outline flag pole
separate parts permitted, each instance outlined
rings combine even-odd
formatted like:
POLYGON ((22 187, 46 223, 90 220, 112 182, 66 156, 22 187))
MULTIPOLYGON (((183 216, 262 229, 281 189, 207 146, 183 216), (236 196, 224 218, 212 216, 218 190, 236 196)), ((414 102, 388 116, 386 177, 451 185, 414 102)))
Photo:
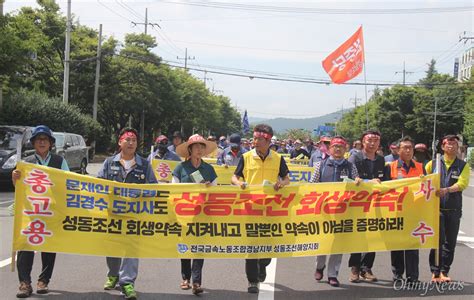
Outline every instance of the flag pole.
MULTIPOLYGON (((364 44, 363 63, 364 78, 365 94, 365 105, 366 123, 366 130, 369 130, 368 110, 368 96, 367 85, 366 70, 365 51, 365 42, 364 44)), ((361 23, 361 27, 363 27, 362 25, 361 23)))

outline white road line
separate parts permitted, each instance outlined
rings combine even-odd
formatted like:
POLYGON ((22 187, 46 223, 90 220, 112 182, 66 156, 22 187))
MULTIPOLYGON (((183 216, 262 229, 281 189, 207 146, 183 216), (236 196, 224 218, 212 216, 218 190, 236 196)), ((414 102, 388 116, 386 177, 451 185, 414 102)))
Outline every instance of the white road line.
POLYGON ((11 257, 10 258, 0 261, 0 268, 10 265, 12 260, 11 257))
POLYGON ((460 236, 461 235, 465 235, 465 232, 464 232, 460 230, 459 231, 460 236))
POLYGON ((267 266, 266 271, 267 274, 265 282, 261 283, 260 284, 260 291, 258 296, 258 300, 273 300, 274 298, 274 289, 276 273, 277 259, 273 258, 270 264, 267 266))
POLYGON ((458 236, 457 241, 460 242, 474 243, 474 237, 458 236))

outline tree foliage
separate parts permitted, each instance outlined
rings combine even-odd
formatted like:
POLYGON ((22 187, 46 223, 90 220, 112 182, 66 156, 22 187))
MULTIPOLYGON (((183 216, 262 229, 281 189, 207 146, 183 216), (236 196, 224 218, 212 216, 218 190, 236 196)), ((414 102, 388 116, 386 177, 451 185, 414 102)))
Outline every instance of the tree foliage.
MULTIPOLYGON (((202 82, 184 70, 171 68, 161 62, 161 58, 151 51, 158 45, 156 39, 150 35, 140 34, 127 34, 122 42, 110 37, 103 37, 98 108, 98 121, 103 131, 97 143, 99 148, 108 145, 114 135, 129 124, 138 129, 143 110, 145 117, 145 144, 150 145, 157 134, 169 134, 174 131, 181 130, 188 136, 194 133, 225 135, 242 130, 240 113, 233 107, 229 98, 211 93, 202 82)), ((62 94, 66 19, 60 12, 59 7, 54 0, 38 0, 39 8, 23 7, 17 14, 0 17, 0 78, 9 99, 26 98, 40 98, 46 103, 46 98, 50 98, 50 103, 55 103, 62 94), (21 88, 38 93, 28 94, 21 88)), ((87 115, 92 115, 98 35, 97 30, 82 25, 75 19, 72 28, 71 43, 69 101, 74 111, 87 115)), ((3 122, 9 122, 20 124, 26 120, 12 114, 10 118, 3 118, 3 122)), ((78 128, 70 128, 73 132, 82 133, 78 128)), ((60 105, 61 110, 68 106, 60 105)), ((13 107, 5 106, 9 111, 13 107)))
POLYGON ((80 134, 89 139, 96 139, 101 133, 101 128, 100 124, 89 116, 83 115, 77 106, 63 103, 61 98, 51 98, 42 93, 34 91, 28 91, 24 89, 20 90, 9 94, 4 103, 5 108, 0 115, 0 122, 3 124, 34 126, 41 124, 47 124, 53 131, 64 132, 72 132, 80 134))
POLYGON ((417 86, 411 87, 398 85, 382 90, 376 90, 366 106, 361 106, 345 115, 338 124, 338 130, 343 135, 351 140, 357 139, 367 127, 365 113, 367 107, 369 118, 369 128, 379 130, 382 134, 382 145, 386 146, 403 136, 408 135, 414 138, 417 143, 424 143, 430 147, 433 139, 433 133, 435 100, 437 105, 436 139, 451 133, 464 133, 470 141, 474 143, 473 131, 474 123, 472 97, 472 88, 465 84, 457 83, 456 79, 448 75, 438 73, 435 66, 436 62, 432 60, 428 66, 426 77, 420 80, 417 86))

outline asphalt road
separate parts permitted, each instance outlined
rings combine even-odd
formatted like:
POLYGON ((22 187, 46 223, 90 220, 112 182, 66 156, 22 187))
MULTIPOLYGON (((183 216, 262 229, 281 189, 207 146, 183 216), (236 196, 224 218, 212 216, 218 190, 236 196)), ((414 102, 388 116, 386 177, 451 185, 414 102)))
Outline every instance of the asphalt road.
MULTIPOLYGON (((206 292, 199 297, 210 299, 386 299, 410 299, 414 297, 435 297, 439 299, 473 299, 474 289, 474 229, 473 225, 474 213, 474 173, 471 177, 471 186, 464 192, 463 215, 455 258, 450 275, 453 279, 461 283, 456 286, 437 288, 433 285, 427 285, 417 290, 399 290, 400 286, 394 287, 391 280, 390 259, 389 252, 377 253, 373 270, 380 280, 376 283, 364 283, 354 284, 348 282, 349 270, 347 263, 349 255, 344 255, 339 276, 341 283, 340 288, 332 288, 324 280, 318 284, 313 278, 315 263, 315 257, 283 259, 274 259, 269 269, 266 283, 261 285, 261 292, 258 296, 246 293, 247 284, 243 260, 206 260, 203 273, 203 286, 206 292)), ((98 257, 58 254, 52 280, 50 284, 51 293, 45 296, 33 294, 32 299, 121 299, 120 291, 103 291, 102 288, 107 271, 105 258, 98 257)), ((139 299, 186 299, 193 296, 190 291, 179 290, 180 276, 180 264, 178 260, 170 259, 140 259, 139 277, 136 282, 139 299)), ((14 299, 18 286, 17 273, 10 272, 10 265, 13 217, 9 215, 6 208, 13 200, 13 191, 0 191, 0 231, 1 235, 0 254, 0 279, 1 299, 14 299)), ((420 280, 428 282, 430 278, 428 259, 428 251, 420 251, 420 280)), ((37 254, 32 274, 34 282, 39 274, 40 260, 37 254)), ((91 164, 88 168, 89 174, 96 174, 101 164, 91 164)))

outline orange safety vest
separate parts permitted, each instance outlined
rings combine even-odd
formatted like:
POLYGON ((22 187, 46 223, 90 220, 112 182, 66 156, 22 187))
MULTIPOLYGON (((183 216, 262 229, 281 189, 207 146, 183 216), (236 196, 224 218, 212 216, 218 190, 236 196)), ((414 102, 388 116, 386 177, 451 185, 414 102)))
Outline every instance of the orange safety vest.
POLYGON ((424 175, 423 169, 423 165, 420 163, 416 162, 413 160, 411 160, 411 164, 415 164, 414 165, 414 167, 411 165, 408 172, 402 167, 402 163, 399 159, 390 163, 390 169, 391 171, 390 176, 392 180, 394 179, 398 179, 398 174, 400 169, 403 178, 418 177, 424 175))

